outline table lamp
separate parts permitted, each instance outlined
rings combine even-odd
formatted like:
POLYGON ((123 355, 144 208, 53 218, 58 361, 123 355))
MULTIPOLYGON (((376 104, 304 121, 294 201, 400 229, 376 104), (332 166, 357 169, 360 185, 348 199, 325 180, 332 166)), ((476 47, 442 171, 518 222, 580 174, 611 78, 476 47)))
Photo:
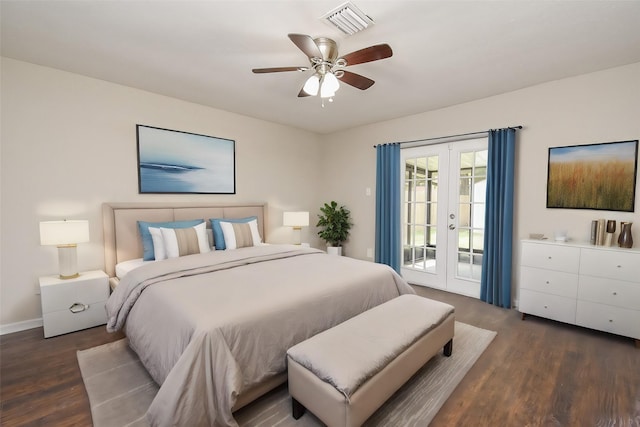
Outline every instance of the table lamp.
POLYGON ((71 279, 79 276, 77 265, 77 243, 89 242, 89 224, 87 220, 63 220, 61 221, 46 221, 40 222, 40 237, 41 245, 54 245, 58 247, 59 267, 59 275, 60 279, 71 279))
POLYGON ((299 245, 301 244, 301 228, 309 225, 309 212, 284 212, 283 217, 283 225, 293 227, 294 235, 294 244, 299 245))

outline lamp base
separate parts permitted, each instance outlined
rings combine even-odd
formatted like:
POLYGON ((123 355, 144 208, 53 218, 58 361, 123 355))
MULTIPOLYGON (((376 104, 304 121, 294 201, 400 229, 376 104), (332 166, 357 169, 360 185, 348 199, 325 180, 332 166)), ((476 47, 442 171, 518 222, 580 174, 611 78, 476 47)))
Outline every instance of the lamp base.
POLYGON ((294 225, 293 230, 293 236, 294 244, 296 245, 300 245, 301 243, 301 227, 295 227, 294 225))
POLYGON ((79 277, 79 274, 77 266, 77 245, 73 244, 68 245, 62 245, 58 246, 59 266, 59 279, 70 279, 74 278, 79 277))

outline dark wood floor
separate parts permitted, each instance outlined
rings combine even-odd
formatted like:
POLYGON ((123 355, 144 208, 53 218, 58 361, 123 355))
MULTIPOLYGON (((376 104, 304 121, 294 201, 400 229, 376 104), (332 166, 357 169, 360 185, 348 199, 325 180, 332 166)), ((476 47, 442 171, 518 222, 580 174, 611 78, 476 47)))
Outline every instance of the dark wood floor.
MULTIPOLYGON (((416 287, 419 294, 455 305, 457 320, 497 332, 497 336, 438 413, 430 426, 591 426, 640 427, 640 349, 635 347, 633 340, 533 317, 522 321, 517 311, 497 308, 473 299, 426 288, 416 287)), ((76 351, 88 348, 122 338, 122 334, 107 334, 104 326, 44 340, 41 328, 0 336, 0 372, 1 426, 91 426, 90 409, 77 363, 76 351)))

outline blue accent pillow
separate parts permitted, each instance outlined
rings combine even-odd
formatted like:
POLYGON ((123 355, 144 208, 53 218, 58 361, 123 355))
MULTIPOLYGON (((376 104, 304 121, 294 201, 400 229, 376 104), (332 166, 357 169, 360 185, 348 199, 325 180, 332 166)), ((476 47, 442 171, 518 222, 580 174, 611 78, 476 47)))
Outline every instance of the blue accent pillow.
POLYGON ((148 229, 149 227, 180 228, 188 228, 203 223, 204 219, 199 219, 195 220, 190 220, 167 222, 155 222, 137 221, 143 245, 143 260, 148 261, 155 260, 155 257, 153 243, 151 235, 148 229))
POLYGON ((250 216, 250 217, 230 219, 222 218, 214 218, 210 219, 213 235, 214 243, 216 250, 226 250, 226 245, 224 239, 224 235, 221 227, 219 222, 244 223, 249 222, 253 220, 257 220, 257 216, 250 216))

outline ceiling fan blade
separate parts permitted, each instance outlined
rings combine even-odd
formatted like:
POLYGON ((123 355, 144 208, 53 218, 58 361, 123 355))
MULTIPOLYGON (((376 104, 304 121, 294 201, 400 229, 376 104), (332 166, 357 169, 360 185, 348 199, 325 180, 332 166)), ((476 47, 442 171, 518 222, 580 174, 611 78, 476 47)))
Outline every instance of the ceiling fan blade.
POLYGON ((279 72, 298 71, 303 72, 308 70, 310 68, 306 67, 302 67, 301 66, 297 67, 284 67, 262 68, 258 68, 252 69, 253 73, 268 73, 279 72))
POLYGON ((288 36, 292 42, 310 58, 322 58, 322 54, 320 50, 314 41, 310 36, 302 34, 288 34, 288 36))
POLYGON ((375 82, 368 78, 361 75, 344 70, 343 72, 344 74, 338 79, 345 83, 362 90, 365 90, 372 86, 375 82))
POLYGON ((299 97, 306 97, 311 96, 311 95, 304 91, 304 88, 302 88, 299 93, 298 96, 299 97))
POLYGON ((391 57, 393 53, 391 47, 387 44, 381 44, 372 46, 356 51, 350 53, 341 57, 347 62, 347 66, 359 64, 383 59, 391 57))

